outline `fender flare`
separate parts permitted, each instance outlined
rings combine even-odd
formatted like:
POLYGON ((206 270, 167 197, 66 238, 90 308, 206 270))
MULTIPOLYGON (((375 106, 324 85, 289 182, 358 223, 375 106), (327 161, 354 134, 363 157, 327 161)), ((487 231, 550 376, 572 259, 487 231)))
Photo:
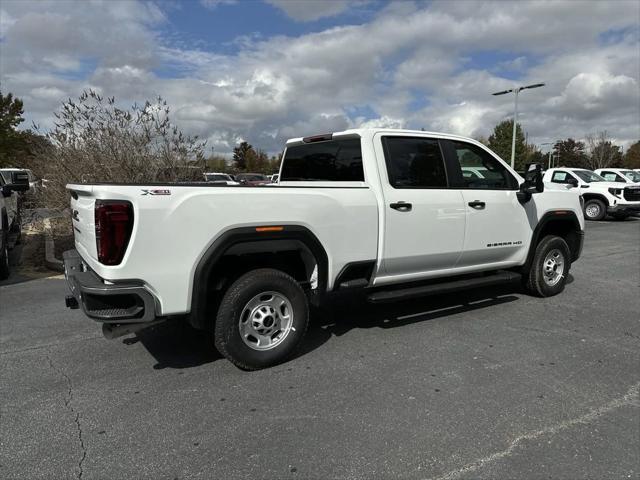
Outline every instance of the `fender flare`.
POLYGON ((532 264, 535 251, 540 240, 541 234, 545 226, 551 222, 571 225, 573 231, 575 231, 579 236, 579 250, 576 255, 575 251, 572 261, 576 260, 580 254, 582 247, 582 243, 584 235, 584 231, 580 227, 580 223, 575 212, 568 210, 556 210, 545 213, 539 221, 533 233, 526 261, 523 269, 528 270, 532 264))
POLYGON ((328 256, 320 241, 308 228, 298 225, 281 225, 281 230, 273 230, 259 231, 257 226, 235 228, 226 231, 215 240, 207 249, 196 266, 193 277, 190 316, 190 323, 197 328, 206 328, 208 319, 207 314, 208 297, 210 289, 210 281, 214 280, 213 274, 217 263, 230 249, 244 243, 265 242, 265 251, 272 251, 273 247, 286 242, 294 241, 303 244, 311 253, 315 259, 318 269, 318 284, 315 297, 311 299, 316 304, 326 292, 328 283, 328 256))
POLYGON ((592 199, 596 199, 600 200, 604 202, 606 207, 607 207, 611 206, 609 201, 604 194, 600 193, 585 192, 587 193, 582 193, 582 196, 585 200, 585 204, 588 200, 592 199))

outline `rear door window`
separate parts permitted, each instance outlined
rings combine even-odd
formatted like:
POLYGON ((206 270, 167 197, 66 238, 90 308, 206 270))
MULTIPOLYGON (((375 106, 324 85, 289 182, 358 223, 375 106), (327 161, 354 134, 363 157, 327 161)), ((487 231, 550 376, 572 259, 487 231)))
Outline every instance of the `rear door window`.
POLYGON ((361 141, 358 137, 349 139, 331 140, 288 147, 283 160, 283 165, 279 181, 364 181, 364 174, 362 160, 361 141))
POLYGON ((438 140, 434 139, 418 137, 402 137, 388 136, 382 138, 388 175, 391 186, 397 189, 410 188, 447 188, 447 179, 444 163, 438 140))

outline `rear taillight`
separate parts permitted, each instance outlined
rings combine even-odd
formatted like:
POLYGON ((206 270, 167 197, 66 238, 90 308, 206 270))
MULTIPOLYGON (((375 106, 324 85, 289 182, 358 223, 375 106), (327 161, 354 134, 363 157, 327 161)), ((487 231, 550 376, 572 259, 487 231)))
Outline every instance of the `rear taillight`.
POLYGON ((133 208, 131 203, 126 201, 97 200, 95 204, 95 227, 98 261, 105 265, 117 265, 122 261, 131 235, 133 224, 133 208))

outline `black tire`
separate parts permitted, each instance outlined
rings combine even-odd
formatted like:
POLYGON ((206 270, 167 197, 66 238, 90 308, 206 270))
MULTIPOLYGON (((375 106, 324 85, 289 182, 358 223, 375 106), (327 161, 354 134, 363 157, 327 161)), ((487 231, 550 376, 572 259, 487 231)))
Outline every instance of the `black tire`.
POLYGON ((604 219, 606 215, 606 206, 604 202, 598 199, 590 199, 585 202, 584 207, 584 218, 587 220, 596 221, 600 221, 604 219))
MULTIPOLYGON (((541 297, 548 297, 556 295, 563 291, 564 289, 571 265, 571 259, 570 250, 567 244, 563 238, 549 235, 543 238, 537 245, 532 263, 529 270, 523 279, 525 288, 529 294, 541 297), (550 271, 546 268, 548 257, 553 252, 559 253, 562 264, 562 270, 556 283, 552 283, 551 275, 545 275, 545 270, 550 271)), ((555 261, 557 266, 558 259, 551 259, 551 261, 555 261)), ((558 268, 553 271, 557 272, 558 268)))
POLYGON ((612 214, 612 216, 615 220, 622 221, 626 219, 629 215, 625 213, 614 213, 616 214, 612 214))
POLYGON ((17 245, 21 243, 22 239, 22 229, 21 231, 22 224, 21 215, 19 215, 14 219, 14 223, 11 230, 14 234, 17 234, 15 238, 15 244, 17 245))
POLYGON ((309 310, 307 297, 297 281, 282 271, 265 268, 248 272, 235 281, 225 293, 219 307, 214 330, 215 345, 219 352, 238 367, 247 370, 257 370, 281 363, 291 356, 302 342, 309 323, 309 310), (266 317, 264 325, 254 323, 254 317, 249 313, 250 303, 267 301, 271 292, 289 302, 289 306, 285 307, 285 312, 291 310, 290 328, 279 340, 276 326, 275 345, 265 350, 258 350, 260 344, 252 341, 260 338, 272 341, 269 335, 249 335, 245 341, 241 332, 241 328, 252 330, 255 325, 262 327, 269 322, 284 322, 283 318, 272 312, 274 320, 269 321, 270 317, 266 317))
POLYGON ((2 245, 0 249, 0 280, 8 279, 10 272, 9 261, 8 246, 8 242, 7 235, 1 232, 0 235, 4 234, 2 245))

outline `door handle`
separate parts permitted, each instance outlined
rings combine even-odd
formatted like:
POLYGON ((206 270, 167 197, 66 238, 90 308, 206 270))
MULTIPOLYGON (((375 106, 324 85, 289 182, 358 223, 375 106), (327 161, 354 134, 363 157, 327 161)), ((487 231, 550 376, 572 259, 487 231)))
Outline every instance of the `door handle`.
POLYGON ((402 212, 408 212, 412 210, 412 205, 413 204, 402 201, 398 202, 389 204, 391 208, 402 212))
POLYGON ((486 204, 485 202, 477 200, 476 200, 468 203, 468 205, 475 209, 480 210, 485 208, 486 204))

